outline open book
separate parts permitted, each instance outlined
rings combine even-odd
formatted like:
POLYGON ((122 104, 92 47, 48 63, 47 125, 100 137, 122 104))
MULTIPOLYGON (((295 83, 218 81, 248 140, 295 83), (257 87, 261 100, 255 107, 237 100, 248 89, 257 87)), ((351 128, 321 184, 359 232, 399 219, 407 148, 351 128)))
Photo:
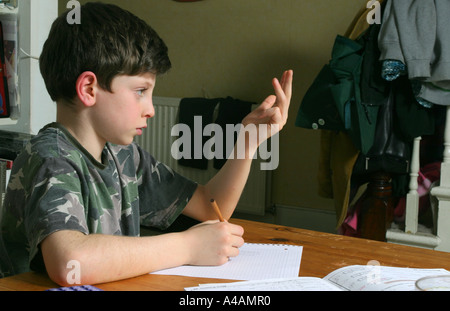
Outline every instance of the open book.
POLYGON ((302 277, 248 281, 231 283, 203 284, 196 287, 185 288, 186 291, 411 291, 415 290, 415 281, 423 277, 439 275, 450 275, 449 271, 442 269, 425 269, 403 268, 369 265, 354 265, 341 268, 332 272, 322 279, 314 277, 302 277))

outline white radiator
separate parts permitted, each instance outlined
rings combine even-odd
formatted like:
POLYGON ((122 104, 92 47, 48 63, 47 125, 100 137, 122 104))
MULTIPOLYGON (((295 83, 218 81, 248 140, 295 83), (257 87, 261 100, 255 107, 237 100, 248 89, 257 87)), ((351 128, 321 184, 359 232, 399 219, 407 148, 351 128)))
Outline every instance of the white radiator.
MULTIPOLYGON (((213 161, 209 161, 207 170, 196 169, 179 165, 177 160, 174 159, 171 154, 171 148, 173 143, 178 137, 171 137, 171 131, 174 125, 178 123, 178 111, 181 98, 154 97, 153 102, 155 109, 155 116, 148 121, 148 127, 140 137, 136 137, 136 141, 142 148, 150 153, 159 161, 169 166, 182 175, 201 184, 206 183, 219 171, 213 167, 213 161)), ((266 208, 270 203, 270 171, 265 171, 260 169, 260 159, 254 160, 247 184, 235 211, 256 215, 264 215, 266 208)))

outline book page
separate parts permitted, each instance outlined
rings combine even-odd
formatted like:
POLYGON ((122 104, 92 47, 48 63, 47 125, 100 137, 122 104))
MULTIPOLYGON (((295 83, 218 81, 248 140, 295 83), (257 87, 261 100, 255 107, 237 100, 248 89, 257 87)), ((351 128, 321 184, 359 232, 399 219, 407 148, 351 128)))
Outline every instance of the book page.
POLYGON ((255 280, 281 278, 297 277, 299 274, 302 252, 303 248, 301 246, 274 244, 259 244, 245 243, 240 249, 240 254, 234 258, 230 258, 229 262, 221 266, 183 266, 154 272, 153 274, 175 275, 199 277, 225 279, 246 281, 247 280, 255 280))
POLYGON ((325 277, 324 279, 333 283, 347 290, 354 291, 411 291, 415 290, 415 281, 426 276, 441 275, 450 274, 449 271, 442 269, 424 269, 404 268, 380 266, 374 266, 370 265, 362 266, 355 265, 342 268, 334 271, 325 277))
POLYGON ((249 281, 230 283, 206 284, 201 284, 196 287, 190 287, 184 289, 187 291, 256 291, 260 292, 265 291, 340 291, 343 290, 331 283, 320 278, 310 277, 297 277, 296 278, 278 279, 253 281, 249 281))

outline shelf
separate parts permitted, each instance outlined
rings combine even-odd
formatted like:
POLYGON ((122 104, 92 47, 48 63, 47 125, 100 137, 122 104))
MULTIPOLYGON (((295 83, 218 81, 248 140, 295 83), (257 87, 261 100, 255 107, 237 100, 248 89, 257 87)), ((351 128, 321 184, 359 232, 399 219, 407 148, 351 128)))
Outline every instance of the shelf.
POLYGON ((13 120, 9 118, 2 118, 4 119, 0 119, 0 126, 5 125, 13 125, 17 124, 18 121, 17 120, 13 120))
POLYGON ((18 14, 18 7, 12 7, 2 3, 0 3, 0 14, 18 14))
POLYGON ((56 119, 56 106, 47 93, 46 88, 39 69, 39 62, 30 56, 40 55, 43 46, 53 22, 58 17, 58 0, 11 0, 10 3, 17 3, 19 7, 11 9, 6 7, 0 9, 0 15, 4 28, 4 40, 18 42, 14 49, 15 57, 10 58, 16 62, 10 62, 11 74, 14 81, 10 79, 8 84, 10 93, 11 112, 14 118, 0 119, 0 130, 30 134, 37 134, 42 127, 56 119))

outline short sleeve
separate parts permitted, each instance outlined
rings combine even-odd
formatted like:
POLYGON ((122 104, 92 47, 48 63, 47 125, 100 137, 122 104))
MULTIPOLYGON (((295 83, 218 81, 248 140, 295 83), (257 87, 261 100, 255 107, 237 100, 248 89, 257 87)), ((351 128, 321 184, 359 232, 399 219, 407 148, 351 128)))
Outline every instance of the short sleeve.
POLYGON ((180 175, 166 165, 154 159, 150 154, 138 147, 140 162, 138 166, 139 188, 140 213, 141 217, 141 225, 148 226, 164 229, 168 228, 182 212, 196 190, 198 185, 194 182, 180 175))
MULTIPOLYGON (((81 176, 73 166, 63 159, 57 158, 48 158, 41 162, 37 161, 31 168, 29 165, 22 166, 21 170, 27 170, 33 174, 23 174, 19 171, 11 177, 12 179, 9 185, 6 206, 8 209, 8 202, 14 202, 15 206, 20 199, 25 205, 23 211, 23 215, 16 215, 17 223, 23 226, 22 231, 25 235, 29 249, 30 256, 30 260, 38 253, 38 246, 46 237, 55 232, 62 230, 73 230, 88 234, 81 195, 82 192, 80 180, 81 176)), ((11 214, 15 213, 12 209, 11 214)))

